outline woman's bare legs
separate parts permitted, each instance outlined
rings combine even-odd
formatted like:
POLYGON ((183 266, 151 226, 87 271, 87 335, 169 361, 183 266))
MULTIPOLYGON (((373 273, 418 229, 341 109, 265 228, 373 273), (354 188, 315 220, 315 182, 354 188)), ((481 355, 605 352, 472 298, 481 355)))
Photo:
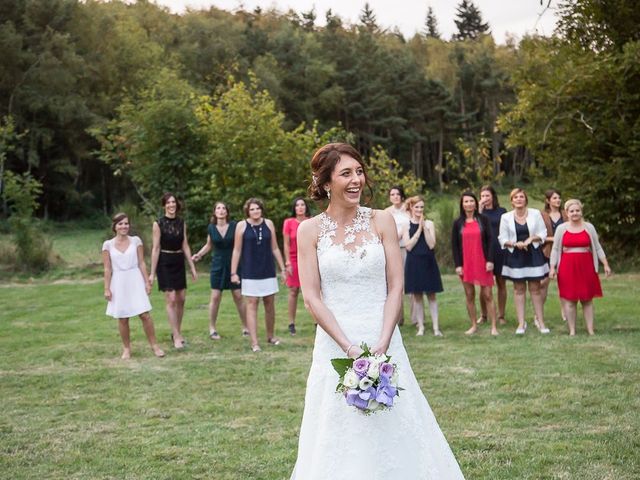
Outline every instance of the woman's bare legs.
POLYGON ((239 289, 232 289, 231 292, 237 310, 241 321, 243 334, 248 331, 246 316, 246 305, 239 289))
POLYGON ((122 340, 123 346, 123 352, 121 358, 125 360, 130 359, 131 355, 130 329, 129 324, 129 318, 120 318, 118 323, 119 331, 122 340))
POLYGON ((292 335, 296 334, 295 333, 295 323, 297 308, 298 297, 300 289, 297 287, 289 287, 288 305, 289 328, 292 335))
POLYGON ((514 302, 518 324, 518 329, 522 331, 525 329, 525 313, 526 291, 526 282, 522 281, 513 281, 514 289, 514 302))
POLYGON ((437 301, 435 293, 431 293, 426 295, 427 296, 432 324, 434 335, 438 336, 442 336, 439 327, 439 315, 437 301))
POLYGON ((567 317, 567 325, 569 329, 569 336, 575 336, 576 332, 577 301, 575 302, 560 298, 562 303, 563 303, 564 307, 563 309, 567 317))
POLYGON ((594 309, 592 300, 588 301, 581 301, 582 305, 583 313, 588 334, 593 335, 595 334, 594 329, 594 309))
POLYGON ((155 333, 154 325, 151 317, 149 313, 145 311, 145 313, 139 315, 141 320, 144 331, 152 350, 155 356, 160 357, 164 357, 165 355, 164 351, 158 345, 155 333))
POLYGON ((506 306, 507 296, 507 292, 506 279, 500 275, 496 275, 495 278, 497 290, 497 312, 498 322, 501 324, 506 324, 505 317, 506 306))
POLYGON ((259 301, 259 297, 252 297, 246 296, 246 321, 248 329, 252 347, 255 351, 257 347, 259 350, 259 344, 257 334, 257 313, 259 301))
POLYGON ((217 335, 217 318, 221 301, 222 295, 222 291, 218 289, 212 289, 211 292, 209 306, 209 333, 212 339, 219 339, 220 337, 215 338, 214 331, 217 335))
POLYGON ((181 330, 182 317, 184 309, 185 290, 180 290, 178 291, 172 290, 170 291, 165 291, 165 303, 168 321, 172 334, 173 343, 175 348, 179 349, 184 347, 184 338, 182 337, 181 330))
POLYGON ((546 327, 544 319, 544 301, 542 295, 541 285, 541 281, 537 280, 528 282, 529 290, 535 314, 537 318, 537 325, 539 329, 543 332, 548 333, 548 329, 546 327))
POLYGON ((464 290, 465 296, 466 307, 471 325, 471 327, 464 334, 471 335, 476 333, 478 329, 477 324, 477 313, 475 303, 475 287, 473 284, 466 282, 462 282, 464 290))
POLYGON ((263 302, 265 310, 265 319, 267 339, 269 343, 273 343, 278 340, 274 337, 275 324, 275 296, 274 294, 263 297, 263 302))
POLYGON ((481 286, 480 289, 480 297, 483 299, 487 309, 488 317, 491 323, 491 335, 498 335, 496 313, 495 305, 493 299, 492 291, 492 287, 488 286, 481 286))
POLYGON ((423 293, 413 293, 412 296, 412 304, 413 312, 415 316, 417 328, 417 335, 420 336, 424 335, 424 308, 423 293))

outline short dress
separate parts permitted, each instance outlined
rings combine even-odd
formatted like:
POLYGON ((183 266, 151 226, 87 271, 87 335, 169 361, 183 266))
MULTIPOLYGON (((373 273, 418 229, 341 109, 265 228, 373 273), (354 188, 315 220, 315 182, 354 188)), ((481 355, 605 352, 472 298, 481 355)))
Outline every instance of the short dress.
POLYGON ((463 270, 462 281, 468 283, 480 286, 487 286, 491 287, 494 283, 493 272, 486 270, 486 261, 483 250, 482 245, 481 231, 478 222, 474 221, 465 223, 462 230, 462 242, 463 270))
MULTIPOLYGON (((426 242, 424 235, 422 234, 417 242, 411 250, 408 250, 405 262, 405 293, 437 293, 443 291, 443 287, 439 268, 435 257, 434 250, 429 248, 426 242)), ((409 226, 409 237, 413 236, 418 229, 420 225, 411 222, 409 226)))
MULTIPOLYGON (((548 276, 549 266, 541 248, 536 248, 531 244, 526 251, 514 248, 513 251, 505 250, 504 264, 502 270, 502 276, 513 281, 530 281, 541 280, 548 276)), ((529 230, 527 224, 522 225, 514 220, 515 224, 516 238, 518 242, 525 241, 529 236, 529 230)))
POLYGON ((562 252, 558 270, 558 282, 559 296, 565 300, 574 301, 589 301, 594 298, 603 296, 600 281, 597 273, 594 268, 593 257, 591 250, 591 241, 586 229, 578 233, 565 232, 562 238, 562 248, 583 248, 588 250, 581 252, 562 252))
POLYGON ((242 251, 240 261, 241 283, 241 292, 243 296, 264 297, 277 293, 279 289, 275 269, 275 262, 271 245, 271 231, 264 220, 259 225, 253 225, 247 222, 243 237, 242 251))
POLYGON ((103 243, 102 251, 109 251, 112 271, 110 286, 112 297, 107 306, 106 314, 114 318, 128 318, 136 316, 151 310, 151 305, 146 290, 145 280, 139 267, 137 251, 142 242, 138 236, 129 237, 129 246, 123 253, 115 247, 115 239, 108 240, 103 243))
POLYGON ((502 207, 499 207, 494 209, 485 209, 482 211, 482 215, 486 216, 490 222, 493 234, 492 242, 492 246, 494 257, 494 264, 493 275, 497 276, 501 276, 504 262, 504 251, 501 247, 498 238, 500 227, 501 216, 506 213, 506 209, 502 207))
POLYGON ((300 283, 298 270, 297 251, 297 230, 300 223, 296 218, 289 218, 284 220, 283 229, 283 236, 289 236, 289 261, 291 265, 291 274, 287 274, 286 285, 291 288, 300 288, 300 283))
POLYGON ((184 238, 184 222, 180 217, 170 218, 165 216, 158 219, 158 223, 160 230, 160 253, 156 269, 159 291, 179 291, 187 288, 186 283, 185 258, 182 250, 182 246, 184 238))
POLYGON ((230 280, 231 266, 231 260, 234 243, 234 238, 237 222, 231 220, 223 237, 215 224, 208 225, 208 232, 213 248, 210 275, 210 281, 211 289, 224 290, 235 290, 240 288, 239 284, 232 283, 230 280))

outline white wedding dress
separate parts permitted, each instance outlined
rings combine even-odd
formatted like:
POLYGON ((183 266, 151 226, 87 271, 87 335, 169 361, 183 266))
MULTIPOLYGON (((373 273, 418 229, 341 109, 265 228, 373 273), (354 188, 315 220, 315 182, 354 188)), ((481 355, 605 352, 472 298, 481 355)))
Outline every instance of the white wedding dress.
MULTIPOLYGON (((321 328, 317 329, 312 363, 308 379, 303 417, 300 432, 297 460, 291 480, 342 480, 360 478, 371 480, 444 480, 464 478, 456 460, 414 376, 397 326, 387 352, 398 367, 400 393, 391 409, 366 416, 347 404, 343 396, 335 391, 339 378, 329 361, 333 358, 345 358, 344 352, 321 328)), ((384 250, 379 238, 371 233, 370 223, 371 209, 359 207, 354 223, 345 227, 344 240, 339 244, 335 243, 337 224, 323 212, 320 218, 320 232, 317 249, 323 301, 332 312, 348 338, 355 342, 365 342, 371 347, 377 343, 383 322, 383 308, 387 293, 384 250)))

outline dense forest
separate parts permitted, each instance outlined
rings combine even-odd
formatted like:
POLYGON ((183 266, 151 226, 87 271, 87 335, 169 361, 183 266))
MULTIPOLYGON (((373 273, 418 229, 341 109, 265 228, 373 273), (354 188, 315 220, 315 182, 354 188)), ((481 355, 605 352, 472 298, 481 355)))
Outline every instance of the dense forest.
POLYGON ((434 11, 426 8, 423 32, 407 39, 397 29, 381 29, 375 13, 364 3, 358 23, 349 25, 333 12, 194 10, 179 15, 148 1, 0 0, 0 175, 3 217, 29 212, 23 193, 30 192, 36 216, 61 220, 108 213, 126 200, 143 206, 155 205, 160 192, 172 190, 189 199, 189 211, 204 222, 213 200, 223 197, 237 208, 250 193, 265 197, 268 207, 284 209, 294 194, 304 193, 309 155, 320 142, 339 139, 350 141, 368 158, 382 186, 399 180, 414 190, 452 191, 490 181, 516 183, 539 179, 587 202, 587 214, 611 240, 628 250, 638 236, 640 141, 640 12, 632 0, 529 0, 555 9, 560 21, 553 37, 529 37, 498 46, 473 1, 461 0, 457 7, 456 36, 442 39, 434 11), (316 16, 325 16, 326 25, 319 28, 316 16))

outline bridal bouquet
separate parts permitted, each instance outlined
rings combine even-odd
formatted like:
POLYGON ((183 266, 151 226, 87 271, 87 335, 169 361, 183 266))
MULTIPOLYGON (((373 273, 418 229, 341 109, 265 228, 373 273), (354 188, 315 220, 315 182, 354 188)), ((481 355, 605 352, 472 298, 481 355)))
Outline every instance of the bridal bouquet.
POLYGON ((396 397, 402 389, 397 386, 398 375, 396 365, 390 362, 391 358, 384 354, 374 356, 364 342, 361 346, 363 352, 357 359, 347 358, 339 358, 331 360, 332 365, 341 377, 335 391, 343 393, 347 404, 355 407, 364 414, 370 414, 377 411, 391 408, 396 397))

